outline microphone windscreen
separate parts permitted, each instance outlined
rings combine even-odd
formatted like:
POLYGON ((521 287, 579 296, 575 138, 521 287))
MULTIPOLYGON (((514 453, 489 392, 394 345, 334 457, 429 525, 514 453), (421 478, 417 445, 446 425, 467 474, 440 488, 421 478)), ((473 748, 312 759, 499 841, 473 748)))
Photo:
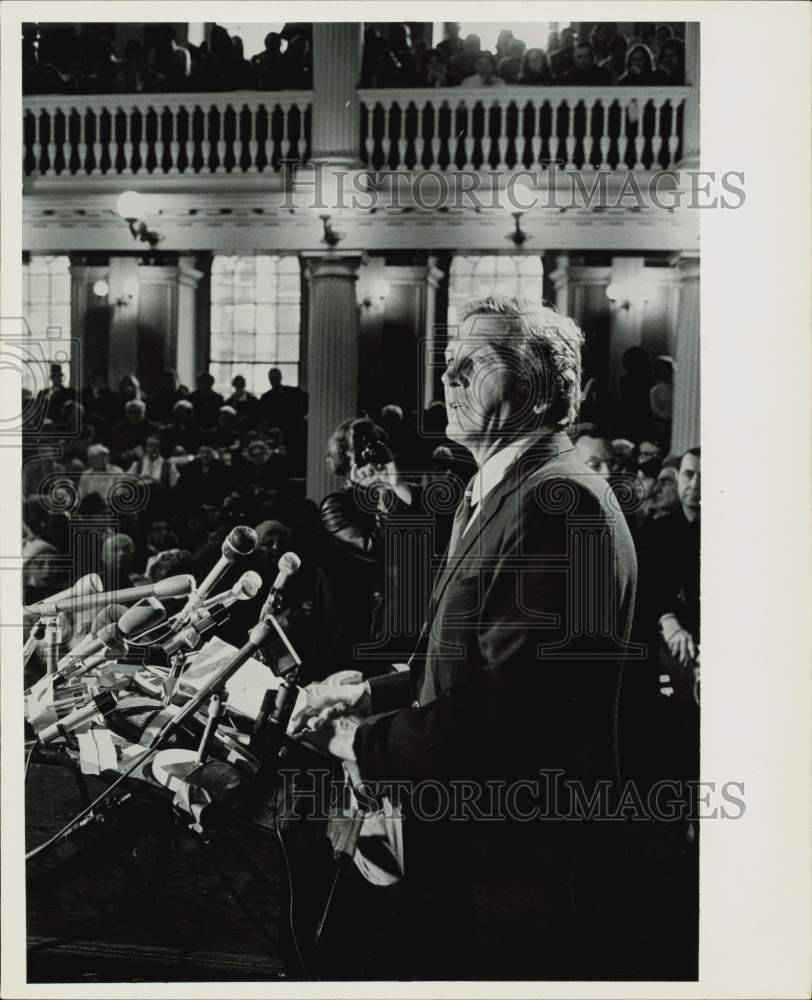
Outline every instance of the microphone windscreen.
POLYGON ((154 595, 159 598, 178 597, 188 596, 196 587, 194 577, 188 574, 173 576, 157 582, 153 585, 154 595))
POLYGON ((293 552, 287 552, 282 555, 278 562, 278 574, 290 575, 298 572, 301 566, 301 559, 293 552))
POLYGON ((242 575, 233 589, 237 597, 242 600, 246 600, 251 599, 257 595, 262 586, 262 579, 259 574, 254 571, 247 571, 242 575))
POLYGON ((120 618, 118 625, 119 633, 126 638, 133 638, 162 622, 166 616, 166 611, 160 603, 151 599, 144 603, 137 604, 126 611, 120 618))
POLYGON ((222 553, 223 557, 230 560, 249 555, 254 551, 257 543, 257 534, 253 528, 244 525, 234 526, 222 544, 222 553))
POLYGON ((127 611, 125 605, 115 604, 105 606, 96 616, 89 631, 91 635, 96 633, 106 626, 118 621, 127 611))

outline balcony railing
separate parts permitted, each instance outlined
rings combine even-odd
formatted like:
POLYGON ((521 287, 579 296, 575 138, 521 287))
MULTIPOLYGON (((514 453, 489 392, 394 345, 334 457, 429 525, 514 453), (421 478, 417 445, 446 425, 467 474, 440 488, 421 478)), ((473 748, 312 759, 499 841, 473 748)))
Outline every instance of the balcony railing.
POLYGON ((650 170, 672 166, 680 159, 684 106, 690 87, 629 88, 625 87, 510 87, 506 88, 361 90, 361 156, 365 165, 380 170, 499 170, 541 169, 553 162, 563 169, 650 170))
POLYGON ((25 97, 23 104, 23 172, 29 177, 183 175, 264 174, 280 171, 284 160, 306 160, 310 154, 311 91, 261 92, 224 93, 25 97))

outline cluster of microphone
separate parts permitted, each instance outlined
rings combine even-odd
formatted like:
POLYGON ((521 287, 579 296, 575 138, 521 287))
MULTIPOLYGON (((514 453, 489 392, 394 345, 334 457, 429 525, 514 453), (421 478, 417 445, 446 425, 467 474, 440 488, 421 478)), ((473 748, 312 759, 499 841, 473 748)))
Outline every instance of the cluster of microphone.
MULTIPOLYGON (((95 617, 89 633, 55 663, 48 659, 49 673, 27 692, 27 715, 43 744, 81 729, 95 719, 108 719, 119 699, 113 690, 102 690, 52 722, 56 705, 69 706, 74 681, 108 661, 119 660, 137 653, 146 662, 164 660, 199 647, 205 636, 226 621, 234 604, 256 598, 263 584, 260 575, 252 570, 245 571, 229 590, 212 595, 215 586, 232 566, 253 553, 257 543, 256 531, 246 525, 233 528, 222 544, 221 556, 198 586, 191 575, 177 575, 152 584, 105 592, 97 575, 91 573, 66 590, 25 608, 26 612, 47 620, 67 613, 85 611, 105 604, 95 617), (36 725, 31 700, 46 690, 50 700, 48 717, 36 725), (168 618, 162 600, 187 598, 180 610, 168 618)), ((258 620, 243 650, 256 650, 270 637, 272 630, 266 619, 284 606, 286 584, 301 566, 299 556, 289 551, 279 559, 277 574, 258 620)), ((200 705, 201 697, 192 698, 190 708, 200 705)), ((209 685, 204 685, 204 693, 210 694, 209 685)), ((249 657, 240 655, 241 663, 249 657)))

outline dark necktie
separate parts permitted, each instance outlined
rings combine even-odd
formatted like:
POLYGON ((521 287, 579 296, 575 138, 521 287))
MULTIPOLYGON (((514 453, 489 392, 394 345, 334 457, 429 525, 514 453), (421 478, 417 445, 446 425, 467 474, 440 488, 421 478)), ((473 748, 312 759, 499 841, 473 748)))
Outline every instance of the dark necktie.
POLYGON ((451 541, 449 547, 449 560, 455 555, 461 544, 463 534, 472 516, 473 511, 471 487, 470 483, 457 509, 452 529, 451 541))

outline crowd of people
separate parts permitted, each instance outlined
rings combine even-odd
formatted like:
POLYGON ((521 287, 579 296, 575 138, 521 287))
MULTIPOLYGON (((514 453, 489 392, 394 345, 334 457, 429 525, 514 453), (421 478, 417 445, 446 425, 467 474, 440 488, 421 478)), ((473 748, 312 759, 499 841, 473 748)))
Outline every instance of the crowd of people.
POLYGON ((306 89, 312 87, 312 24, 286 24, 281 32, 270 32, 265 36, 263 52, 246 59, 242 38, 215 24, 206 40, 197 45, 178 41, 177 32, 171 25, 159 25, 153 45, 146 45, 133 38, 119 52, 110 37, 76 36, 69 45, 50 40, 47 32, 41 34, 38 26, 30 26, 23 33, 23 94, 75 93, 79 94, 209 92, 249 89, 265 90, 306 89))
MULTIPOLYGON (((572 27, 550 32, 546 47, 530 47, 509 29, 501 30, 493 52, 483 48, 478 34, 462 36, 459 22, 447 22, 442 40, 432 49, 422 36, 412 38, 408 25, 394 22, 385 30, 369 26, 365 30, 360 84, 367 87, 482 87, 512 85, 596 85, 667 86, 684 84, 684 44, 669 24, 641 23, 626 34, 609 22, 597 23, 586 36, 577 37, 572 27)), ((109 37, 79 36, 70 44, 49 42, 49 36, 33 24, 23 32, 23 94, 72 93, 208 92, 248 89, 266 90, 305 89, 312 87, 312 24, 296 23, 265 35, 263 51, 246 59, 243 40, 220 25, 213 24, 208 39, 197 45, 180 41, 172 25, 160 25, 150 46, 132 38, 120 52, 109 37)))
POLYGON ((530 47, 509 29, 500 31, 494 51, 482 48, 480 36, 472 33, 462 37, 459 22, 447 22, 444 27, 444 38, 432 49, 421 39, 412 40, 407 25, 393 24, 386 33, 372 27, 365 30, 362 85, 370 87, 481 87, 513 85, 574 85, 671 86, 684 84, 684 43, 673 34, 672 26, 641 23, 628 36, 607 22, 596 24, 586 37, 577 37, 572 27, 550 32, 546 48, 530 47))

